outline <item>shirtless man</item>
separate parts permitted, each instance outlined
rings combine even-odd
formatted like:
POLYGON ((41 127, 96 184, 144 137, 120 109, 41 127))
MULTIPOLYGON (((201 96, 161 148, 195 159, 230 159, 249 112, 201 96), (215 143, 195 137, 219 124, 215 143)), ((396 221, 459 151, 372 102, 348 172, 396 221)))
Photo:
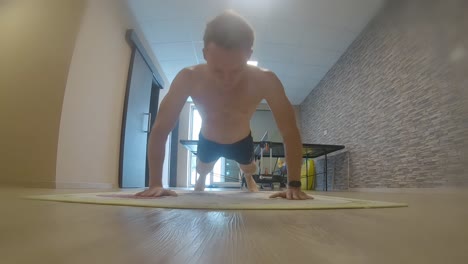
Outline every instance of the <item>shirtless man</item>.
POLYGON ((302 145, 293 108, 285 94, 282 84, 273 72, 246 64, 252 53, 254 37, 253 29, 243 18, 228 10, 207 24, 204 36, 204 57, 207 63, 185 68, 179 72, 172 83, 168 93, 161 103, 159 111, 149 139, 148 157, 149 161, 150 188, 135 195, 148 197, 173 196, 177 194, 173 191, 162 188, 162 169, 165 152, 165 145, 168 135, 175 125, 181 110, 190 95, 202 118, 202 126, 199 138, 196 167, 199 177, 195 186, 196 191, 204 191, 206 175, 211 172, 217 159, 222 156, 237 161, 246 178, 249 191, 254 192, 258 190, 252 175, 258 170, 253 157, 253 142, 250 132, 250 120, 260 102, 265 99, 273 113, 276 122, 284 141, 288 171, 288 190, 272 194, 271 198, 278 197, 299 200, 312 198, 300 190, 300 174, 302 159, 302 145))

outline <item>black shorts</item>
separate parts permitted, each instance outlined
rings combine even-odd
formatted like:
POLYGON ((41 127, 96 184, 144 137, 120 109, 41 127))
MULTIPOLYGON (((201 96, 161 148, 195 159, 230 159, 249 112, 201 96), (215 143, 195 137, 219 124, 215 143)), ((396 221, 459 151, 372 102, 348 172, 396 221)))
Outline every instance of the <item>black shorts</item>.
POLYGON ((221 157, 233 160, 240 164, 245 165, 251 164, 254 159, 254 148, 253 139, 250 133, 246 138, 231 144, 220 144, 209 140, 203 137, 203 136, 200 132, 199 139, 197 149, 197 155, 198 159, 204 163, 210 163, 216 161, 221 157))

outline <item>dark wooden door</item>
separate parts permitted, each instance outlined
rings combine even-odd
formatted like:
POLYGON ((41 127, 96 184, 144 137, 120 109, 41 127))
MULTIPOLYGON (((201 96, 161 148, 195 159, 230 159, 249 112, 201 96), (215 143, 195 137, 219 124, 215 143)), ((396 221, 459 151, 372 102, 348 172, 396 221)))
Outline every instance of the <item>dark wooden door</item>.
POLYGON ((121 188, 139 187, 139 188, 147 186, 145 179, 146 173, 147 151, 148 134, 151 127, 151 120, 150 105, 153 76, 152 72, 140 53, 137 49, 134 49, 130 66, 129 78, 127 86, 127 92, 124 107, 122 131, 120 167, 119 184, 121 188))

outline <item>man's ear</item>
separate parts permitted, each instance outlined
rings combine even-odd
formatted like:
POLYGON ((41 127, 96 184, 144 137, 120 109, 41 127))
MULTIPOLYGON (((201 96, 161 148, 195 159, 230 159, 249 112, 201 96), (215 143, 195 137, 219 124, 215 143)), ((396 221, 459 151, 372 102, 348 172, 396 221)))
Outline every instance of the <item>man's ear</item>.
POLYGON ((206 52, 207 54, 206 48, 203 48, 202 50, 204 59, 205 59, 206 62, 207 60, 207 56, 206 52))
POLYGON ((251 49, 247 51, 246 52, 247 61, 248 59, 249 61, 253 52, 253 49, 251 49))

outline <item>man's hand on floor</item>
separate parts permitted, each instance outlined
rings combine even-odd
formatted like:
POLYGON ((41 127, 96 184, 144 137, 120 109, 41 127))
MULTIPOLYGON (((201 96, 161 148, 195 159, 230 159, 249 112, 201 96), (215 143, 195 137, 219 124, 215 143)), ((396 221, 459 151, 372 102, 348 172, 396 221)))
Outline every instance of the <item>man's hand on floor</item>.
POLYGON ((171 190, 165 189, 162 187, 150 187, 150 188, 146 190, 135 194, 136 196, 147 197, 153 197, 172 196, 177 196, 177 193, 171 190))
POLYGON ((300 188, 295 188, 289 187, 286 191, 278 192, 270 196, 270 198, 275 198, 279 197, 284 198, 290 200, 300 200, 313 199, 313 197, 308 195, 302 191, 301 190, 300 188))

